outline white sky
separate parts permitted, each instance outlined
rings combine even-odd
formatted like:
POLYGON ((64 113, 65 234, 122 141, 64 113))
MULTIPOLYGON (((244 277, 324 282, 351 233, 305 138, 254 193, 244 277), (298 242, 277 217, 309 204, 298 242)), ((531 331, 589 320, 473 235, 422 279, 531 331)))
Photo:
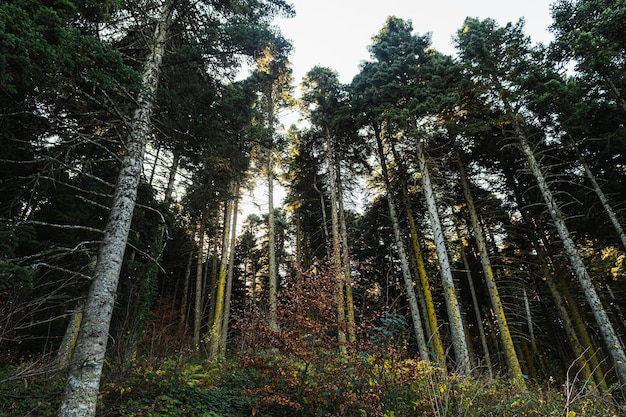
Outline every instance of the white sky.
POLYGON ((294 73, 294 81, 298 86, 307 71, 318 64, 338 71, 341 83, 349 83, 358 71, 360 62, 370 59, 367 46, 371 44, 371 37, 378 33, 389 15, 412 21, 414 31, 420 35, 431 31, 433 47, 444 54, 455 55, 451 39, 462 25, 465 17, 493 18, 501 25, 516 21, 521 17, 525 18, 525 32, 536 42, 548 43, 552 38, 547 28, 551 24, 550 7, 554 0, 468 0, 432 0, 428 1, 410 0, 290 0, 296 11, 296 18, 276 20, 284 36, 292 41, 295 49, 291 56, 294 73))
MULTIPOLYGON (((381 30, 388 16, 392 15, 412 22, 414 32, 420 34, 431 33, 432 46, 440 52, 451 55, 455 54, 452 38, 468 16, 481 19, 493 18, 502 26, 509 22, 516 22, 523 16, 525 20, 525 32, 536 42, 549 43, 553 36, 547 31, 551 21, 550 6, 555 0, 468 0, 431 0, 427 2, 416 0, 290 0, 296 11, 296 17, 291 19, 280 19, 275 22, 280 28, 284 37, 291 40, 294 48, 290 60, 292 64, 296 96, 300 94, 299 85, 304 75, 317 64, 336 70, 342 83, 349 83, 358 72, 360 63, 369 59, 367 48, 371 43, 371 38, 381 30)), ((267 184, 260 180, 254 192, 245 192, 242 204, 243 214, 240 225, 249 213, 263 213, 267 211, 267 184)), ((274 207, 281 207, 285 191, 275 182, 274 207)), ((297 113, 283 114, 283 123, 285 127, 297 122, 297 113)))

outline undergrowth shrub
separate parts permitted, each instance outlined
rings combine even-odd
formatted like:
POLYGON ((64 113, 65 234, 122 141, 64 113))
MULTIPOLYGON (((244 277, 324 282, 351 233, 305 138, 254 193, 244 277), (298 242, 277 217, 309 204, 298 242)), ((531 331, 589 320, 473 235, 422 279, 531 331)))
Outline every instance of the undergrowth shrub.
POLYGON ((245 391, 252 380, 244 369, 230 362, 211 363, 199 360, 190 355, 178 355, 175 357, 166 359, 157 365, 151 357, 148 361, 134 360, 132 373, 123 383, 109 382, 103 386, 102 404, 103 414, 128 417, 153 416, 181 417, 185 416, 218 417, 236 417, 249 415, 250 405, 245 391))

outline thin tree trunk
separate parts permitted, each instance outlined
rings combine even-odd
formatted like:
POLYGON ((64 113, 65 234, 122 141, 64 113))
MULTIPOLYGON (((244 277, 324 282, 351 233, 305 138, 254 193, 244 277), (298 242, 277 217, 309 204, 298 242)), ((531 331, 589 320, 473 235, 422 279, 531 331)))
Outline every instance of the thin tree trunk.
POLYGON ((626 395, 626 357, 620 341, 593 285, 592 281, 566 225, 561 212, 548 186, 544 176, 526 138, 521 132, 518 126, 514 124, 515 132, 519 142, 521 150, 538 185, 562 242, 567 256, 593 313, 606 347, 610 355, 621 386, 622 393, 626 395))
MULTIPOLYGON (((476 318, 479 335, 485 356, 485 360, 488 370, 490 379, 493 379, 493 368, 490 354, 484 330, 484 326, 479 306, 474 284, 463 241, 461 239, 460 246, 460 251, 468 282, 473 305, 474 313, 476 318)), ((460 234, 457 228, 457 234, 460 234)))
POLYGON ((137 98, 137 107, 132 120, 123 160, 115 189, 111 208, 93 277, 85 306, 84 314, 58 415, 60 417, 90 417, 95 415, 98 394, 108 339, 110 325, 124 253, 136 202, 138 186, 142 170, 146 143, 151 131, 151 118, 167 36, 172 20, 171 11, 166 4, 156 25, 151 51, 144 66, 142 83, 143 87, 137 98))
POLYGON ((189 252, 189 256, 184 276, 182 295, 180 310, 179 315, 178 332, 181 337, 184 335, 185 331, 187 317, 188 303, 189 284, 191 271, 191 267, 193 259, 193 252, 191 249, 189 252))
MULTIPOLYGON (((566 333, 569 344, 575 356, 582 373, 583 378, 588 381, 589 381, 592 386, 596 385, 593 379, 592 371, 586 358, 587 353, 581 343, 576 333, 576 331, 566 307, 562 295, 551 273, 545 273, 545 281, 551 294, 566 333)), ((592 347, 588 347, 587 349, 592 349, 592 347)))
POLYGON ((542 266, 543 275, 565 330, 568 341, 576 356, 576 360, 583 371, 583 376, 587 377, 588 372, 592 372, 597 386, 602 390, 606 391, 606 385, 602 371, 599 366, 599 362, 592 343, 584 324, 580 320, 581 326, 577 326, 572 311, 576 314, 578 313, 574 302, 568 302, 569 289, 563 282, 560 289, 555 278, 557 270, 547 250, 549 243, 545 238, 545 233, 537 228, 520 192, 520 188, 514 177, 512 169, 510 167, 505 171, 508 185, 513 190, 518 207, 526 224, 531 244, 537 254, 539 261, 542 266), (540 232, 544 237, 539 236, 540 232))
POLYGON ((346 313, 347 321, 349 326, 348 331, 348 341, 352 343, 356 341, 355 317, 352 284, 350 254, 348 240, 348 233, 345 218, 345 213, 343 203, 343 190, 340 167, 337 161, 337 196, 339 215, 340 233, 342 240, 342 258, 345 287, 346 309, 346 313))
POLYGON ((77 301, 69 322, 67 328, 56 356, 56 367, 59 369, 65 369, 70 363, 76 343, 82 320, 85 306, 85 298, 81 297, 77 301))
POLYGON ((236 244, 237 237, 236 233, 239 202, 239 183, 236 183, 234 191, 234 196, 235 200, 232 204, 232 220, 230 244, 228 260, 228 266, 226 287, 225 300, 224 315, 221 332, 221 337, 219 349, 219 357, 225 357, 227 345, 230 315, 230 306, 232 294, 233 275, 236 244))
POLYGON ((411 235, 411 239, 417 272, 420 279, 422 294, 420 298, 424 305, 423 309, 426 313, 427 317, 427 330, 430 329, 430 335, 429 339, 435 359, 441 366, 445 368, 445 356, 438 323, 435 305, 432 296, 429 279, 427 274, 415 219, 410 201, 406 177, 406 170, 404 166, 404 162, 393 143, 392 142, 391 147, 398 169, 402 184, 402 191, 406 213, 409 224, 411 235))
POLYGON ((221 213, 219 209, 217 209, 215 217, 215 235, 213 239, 213 255, 211 261, 211 270, 209 278, 208 291, 210 294, 208 298, 209 306, 208 323, 214 323, 215 315, 217 285, 219 269, 220 247, 220 242, 222 239, 223 227, 220 227, 220 222, 219 218, 221 213))
POLYGON ((172 163, 169 169, 169 173, 168 182, 165 190, 164 197, 164 201, 171 201, 173 194, 175 182, 177 172, 180 161, 180 152, 175 149, 173 152, 173 158, 172 163))
POLYGON ((319 195, 320 197, 320 204, 322 213, 323 221, 323 228, 325 240, 328 241, 330 238, 328 230, 326 210, 324 196, 322 192, 317 186, 317 181, 316 183, 317 175, 316 176, 315 174, 314 179, 313 187, 319 195))
POLYGON ((488 254, 488 250, 486 245, 482 228, 480 224, 469 185, 468 177, 457 150, 456 155, 457 164, 460 175, 460 181, 469 214, 471 226, 473 233, 474 239, 477 245, 481 264, 492 307, 498 328, 504 354, 511 379, 520 384, 524 384, 523 374, 516 354, 509 327, 506 318, 488 254))
POLYGON ((421 316, 410 270, 403 239, 402 238, 398 218, 396 212, 396 205, 391 190, 391 184, 389 178, 380 130, 375 129, 375 134, 377 142, 378 153, 383 179, 387 193, 387 198, 390 218, 392 222, 394 237, 396 244, 406 291, 417 341, 419 352, 422 360, 426 362, 430 362, 428 349, 424 334, 421 316))
POLYGON ((462 322, 461 312, 452 275, 444 237, 440 222, 429 174, 425 158, 423 141, 418 140, 417 147, 417 156, 419 167, 422 177, 424 195, 426 201, 434 237, 442 279, 444 293, 450 326, 453 347, 457 363, 457 368, 460 373, 469 373, 470 369, 469 352, 465 336, 465 332, 462 322))
MULTIPOLYGON (((276 260, 275 225, 273 185, 274 168, 273 155, 273 149, 269 148, 267 151, 268 187, 268 228, 269 274, 269 325, 272 330, 278 330, 278 326, 277 322, 278 318, 277 296, 278 284, 276 260)), ((270 114, 271 125, 273 126, 273 110, 270 114)), ((273 133, 273 127, 269 129, 273 133)))
POLYGON ((204 241, 206 222, 206 214, 201 211, 197 235, 198 242, 197 261, 195 285, 194 321, 193 345, 195 350, 198 350, 200 346, 200 335, 203 307, 203 272, 204 250, 204 241))
POLYGON ((327 128, 326 137, 327 153, 330 185, 331 203, 331 221, 332 243, 332 263, 334 270, 336 285, 336 289, 335 296, 337 304, 337 320, 339 325, 338 334, 338 341, 342 350, 345 349, 346 337, 345 332, 341 329, 345 322, 345 317, 344 276, 343 271, 339 225, 337 185, 337 181, 334 149, 330 133, 327 128))
POLYGON ((225 306, 225 297, 228 262, 229 257, 228 253, 230 232, 230 227, 233 201, 230 200, 226 202, 222 248, 222 254, 216 291, 214 320, 210 328, 208 336, 209 346, 209 359, 217 359, 219 352, 219 344, 221 336, 221 331, 223 323, 225 306))
POLYGON ((159 144, 158 143, 156 153, 150 176, 148 182, 151 187, 153 185, 153 181, 155 174, 160 154, 161 149, 161 145, 159 144))
MULTIPOLYGON (((526 287, 524 287, 523 290, 524 305, 526 316, 526 321, 528 330, 528 334, 531 345, 532 350, 532 354, 530 356, 531 361, 534 361, 535 358, 539 358, 539 352, 537 346, 532 316, 530 306, 530 302, 528 296, 526 287)), ((536 375, 532 376, 536 378, 536 375)))
POLYGON ((606 196, 600 187, 598 183, 590 169, 588 165, 584 159, 579 154, 579 159, 582 164, 586 174, 590 181, 594 190, 597 195, 611 222, 613 226, 616 231, 624 249, 626 249, 626 234, 619 221, 616 214, 612 208, 606 196))
POLYGON ((299 289, 301 288, 302 280, 302 267, 303 269, 302 260, 303 256, 302 241, 301 213, 300 211, 301 207, 301 200, 298 200, 297 204, 294 210, 294 214, 296 226, 296 242, 295 257, 296 283, 299 289))

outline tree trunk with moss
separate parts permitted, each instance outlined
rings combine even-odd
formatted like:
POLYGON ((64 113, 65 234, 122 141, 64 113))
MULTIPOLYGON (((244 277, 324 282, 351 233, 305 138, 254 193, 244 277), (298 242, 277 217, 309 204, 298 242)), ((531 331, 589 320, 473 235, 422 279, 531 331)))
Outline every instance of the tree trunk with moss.
POLYGON ((522 133, 520 128, 514 123, 515 132, 522 152, 530 170, 538 185, 563 245, 566 255, 584 293, 598 326, 599 330, 610 356, 621 387, 622 393, 626 393, 626 355, 619 339, 598 295, 588 271, 565 223, 563 216, 534 155, 526 137, 522 133))
POLYGON ((342 256, 342 268, 344 276, 345 290, 345 301, 346 315, 348 326, 348 342, 356 342, 355 314, 352 287, 352 280, 348 237, 343 200, 343 187, 341 179, 340 163, 336 160, 337 170, 337 197, 339 218, 342 256))
POLYGON ((229 255, 228 254, 232 208, 232 201, 230 200, 225 203, 224 220, 221 260, 216 287, 216 296, 214 301, 215 309, 213 322, 211 324, 207 335, 207 339, 209 346, 209 358, 213 360, 217 358, 219 354, 219 346, 224 316, 225 304, 225 297, 229 255))
POLYGON ((335 295, 337 306, 337 320, 340 326, 338 330, 338 342, 345 350, 346 337, 345 333, 341 328, 345 322, 346 316, 345 312, 344 279, 344 270, 341 249, 342 242, 340 238, 339 214, 338 213, 337 177, 334 150, 333 141, 330 132, 326 128, 326 142, 330 185, 331 203, 331 223, 332 245, 331 251, 332 255, 332 264, 334 271, 336 284, 335 295))
MULTIPOLYGON (((460 242, 459 242, 462 261, 464 266, 472 300, 475 318, 476 318, 477 326, 482 347, 484 352, 484 356, 490 379, 493 379, 493 367, 486 337, 484 330, 483 320, 480 311, 480 305, 478 301, 472 276, 465 248, 462 237, 460 242)), ((457 228, 457 234, 461 234, 457 228)))
POLYGON ((201 333, 200 335, 202 317, 203 285, 203 272, 204 250, 204 241, 206 222, 206 213, 201 213, 196 236, 198 242, 197 259, 196 268, 195 291, 194 314, 194 322, 193 343, 194 349, 198 350, 200 345, 201 333))
POLYGON ((424 149, 424 141, 418 140, 416 149, 419 168, 422 177, 423 191, 427 206, 435 243, 442 281, 451 334, 453 349, 455 354, 457 370, 462 373, 470 373, 470 368, 469 351, 466 340, 462 319, 461 312, 457 296, 444 237, 440 222, 432 185, 426 161, 424 149))
POLYGON ((232 203, 232 220, 230 244, 228 260, 228 266, 224 307, 223 321, 221 331, 221 336, 219 348, 219 357, 223 358, 225 355, 227 346, 230 315, 230 308, 232 293, 234 262, 237 237, 236 233, 237 227, 237 219, 239 204, 239 191, 240 187, 238 181, 234 188, 234 200, 232 203))
POLYGON ((490 299, 493 312, 499 332, 503 351, 509 371, 509 376, 517 383, 524 384, 522 371, 515 350, 509 327, 507 322, 502 303, 494 276, 486 245, 482 228, 480 224, 469 185, 467 174, 457 152, 456 159, 460 177, 460 181, 467 207, 474 239, 478 249, 478 253, 490 299))
POLYGON ((75 347, 83 316, 85 304, 85 298, 81 297, 77 302, 70 318, 67 328, 56 356, 56 366, 60 369, 65 369, 70 363, 73 352, 75 347))
POLYGON ((151 117, 154 105, 165 46, 172 19, 170 7, 164 7, 157 21, 150 52, 144 65, 142 82, 143 88, 137 98, 137 108, 133 116, 117 183, 115 187, 112 204, 91 285, 86 301, 84 313, 65 388, 58 414, 59 417, 89 417, 95 415, 98 394, 109 334, 110 324, 126 245, 134 211, 147 141, 151 131, 151 117))
POLYGON ((419 351, 422 361, 430 362, 428 349, 424 334, 421 316, 412 278, 410 271, 409 264, 404 244, 396 211, 396 204, 391 191, 391 184, 389 178, 385 155, 380 131, 375 130, 379 159, 384 183, 387 194, 387 199, 390 219, 392 223, 393 231, 399 258, 410 310, 419 351))
POLYGON ((178 334, 181 338, 185 332, 185 328, 187 319, 188 302, 189 284, 191 273, 191 268, 193 260, 193 251, 189 250, 189 256, 183 278, 183 285, 178 325, 178 334))

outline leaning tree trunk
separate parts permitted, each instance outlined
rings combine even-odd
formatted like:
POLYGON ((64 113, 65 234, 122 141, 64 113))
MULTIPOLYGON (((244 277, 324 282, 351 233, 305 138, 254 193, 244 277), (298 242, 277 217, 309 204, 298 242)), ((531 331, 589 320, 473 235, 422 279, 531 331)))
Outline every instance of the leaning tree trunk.
POLYGON ((77 340, 80 327, 82 321, 85 304, 85 297, 81 297, 77 300, 76 304, 60 346, 57 352, 56 359, 56 365, 58 369, 64 369, 69 365, 77 340))
POLYGON ((520 366, 504 311, 503 306, 495 280, 484 237, 483 231, 478 218, 472 195, 470 191, 468 177, 457 151, 456 159, 460 175, 460 181, 469 214, 472 231, 477 246, 486 284, 488 291, 494 316, 497 324, 505 358, 511 379, 520 384, 524 384, 523 374, 520 366))
POLYGON ((548 186, 545 178, 526 138, 518 126, 514 124, 515 132, 522 152, 527 162, 528 166, 538 185, 563 245, 568 259, 579 282, 596 320, 605 345, 612 359, 615 371, 620 382, 622 393, 626 395, 626 356, 619 339, 595 289, 591 278, 565 223, 563 216, 553 195, 548 186))
POLYGON ((585 327, 577 327, 575 318, 568 310, 572 309, 577 314, 576 303, 571 302, 567 296, 569 290, 565 284, 560 289, 556 281, 557 269, 547 248, 549 244, 543 231, 537 229, 536 225, 521 194, 519 185, 515 178, 512 167, 507 167, 505 174, 507 184, 513 191, 518 208, 527 227, 528 236, 532 247, 536 251, 541 268, 542 278, 547 285, 555 305, 557 313, 563 324, 566 335, 585 378, 592 373, 597 387, 606 392, 606 384, 597 356, 590 338, 585 327), (578 334, 579 328, 584 333, 578 334))
POLYGON ((423 306, 426 316, 427 330, 430 329, 429 342, 431 345, 432 352, 437 362, 445 369, 445 354, 438 323, 436 310, 425 265, 417 228, 409 196, 406 174, 402 157, 397 151, 392 142, 391 146, 396 165, 398 166, 399 174, 402 183, 401 186, 406 214, 410 229, 411 240, 415 261, 415 265, 420 280, 423 297, 423 306))
POLYGON ((424 148, 424 142, 419 139, 416 148, 419 167, 422 178, 424 196, 425 198, 431 223, 441 273, 444 292, 444 296, 449 319, 452 342, 457 364, 458 371, 462 373, 469 373, 470 369, 470 364, 469 353, 462 321, 461 311, 459 305, 450 265, 444 237, 437 210, 436 203, 425 157, 424 148))
POLYGON ((410 270, 406 252, 400 229, 398 218, 396 212, 396 205, 392 193, 380 131, 375 129, 378 151, 378 155, 380 162, 383 179, 387 193, 387 198, 390 218, 392 223, 393 230, 402 272, 406 290, 420 356, 423 361, 429 362, 429 353, 423 329, 421 316, 410 270))
POLYGON ((590 169, 587 163, 583 159, 581 155, 579 158, 582 164, 586 174, 590 181, 594 190, 607 214, 612 224, 618 235, 624 249, 626 249, 626 234, 615 212, 611 206, 606 196, 600 187, 598 183, 590 169))
POLYGON ((133 116, 123 159, 113 197, 112 205, 85 306, 83 319, 71 363, 63 397, 58 413, 58 417, 87 417, 95 415, 100 382, 109 334, 110 325, 124 253, 132 220, 143 163, 146 145, 151 129, 151 118, 167 36, 172 21, 171 10, 165 6, 155 29, 151 52, 144 66, 143 77, 143 88, 137 98, 137 108, 133 116))

